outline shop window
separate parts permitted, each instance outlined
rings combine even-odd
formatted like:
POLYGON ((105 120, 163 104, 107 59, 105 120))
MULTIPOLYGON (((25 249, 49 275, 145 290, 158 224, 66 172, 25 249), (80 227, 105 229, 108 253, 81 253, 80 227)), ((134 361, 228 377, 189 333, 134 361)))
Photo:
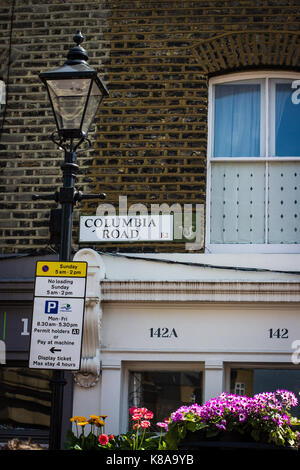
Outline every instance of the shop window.
POLYGON ((1 367, 0 372, 0 435, 2 439, 10 438, 16 436, 20 438, 29 436, 42 441, 47 440, 50 426, 51 404, 51 399, 50 382, 52 375, 52 371, 44 370, 35 370, 20 366, 12 366, 9 365, 1 367))
POLYGON ((276 252, 281 251, 300 252, 300 150, 299 141, 300 103, 298 90, 300 86, 299 74, 266 72, 258 74, 249 73, 213 79, 210 84, 210 98, 208 162, 208 187, 207 248, 211 251, 244 251, 276 252))
MULTIPOLYGON (((230 376, 230 392, 235 394, 238 387, 238 384, 243 383, 245 388, 243 395, 250 396, 257 393, 268 392, 273 392, 279 389, 284 389, 295 393, 296 396, 299 400, 300 382, 300 370, 291 369, 243 368, 232 368, 230 376)), ((300 402, 297 407, 294 407, 291 411, 292 415, 300 418, 300 402)))
POLYGON ((145 407, 151 410, 154 414, 155 418, 155 422, 161 421, 170 416, 170 414, 182 405, 190 405, 194 403, 202 404, 202 380, 203 382, 202 372, 198 371, 137 371, 131 371, 129 379, 129 407, 135 406, 138 407, 145 407))

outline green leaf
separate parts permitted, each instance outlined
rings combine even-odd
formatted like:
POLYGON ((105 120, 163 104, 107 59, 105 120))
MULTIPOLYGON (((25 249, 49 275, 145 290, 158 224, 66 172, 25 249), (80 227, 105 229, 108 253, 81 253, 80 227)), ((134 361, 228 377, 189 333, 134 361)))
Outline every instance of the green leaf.
POLYGON ((77 443, 74 447, 74 450, 83 450, 77 443))
POLYGON ((192 432, 196 431, 196 427, 197 423, 195 422, 187 422, 186 426, 187 430, 192 432))
POLYGON ((165 441, 161 441, 158 446, 158 450, 165 450, 167 449, 167 445, 165 441))
POLYGON ((187 429, 185 425, 181 426, 182 425, 179 425, 178 430, 178 435, 179 439, 184 439, 186 435, 187 429))
POLYGON ((79 444, 79 440, 74 434, 71 430, 68 430, 66 436, 66 441, 65 445, 64 445, 66 449, 73 449, 76 444, 79 444))
POLYGON ((198 430, 208 427, 208 425, 202 422, 198 422, 197 424, 196 422, 196 430, 198 430))
POLYGON ((165 440, 167 449, 170 450, 177 450, 178 446, 179 437, 178 432, 178 427, 176 424, 175 426, 169 425, 169 429, 165 436, 165 440))
POLYGON ((205 423, 201 422, 187 422, 186 427, 188 431, 194 432, 198 430, 200 430, 208 426, 205 423))

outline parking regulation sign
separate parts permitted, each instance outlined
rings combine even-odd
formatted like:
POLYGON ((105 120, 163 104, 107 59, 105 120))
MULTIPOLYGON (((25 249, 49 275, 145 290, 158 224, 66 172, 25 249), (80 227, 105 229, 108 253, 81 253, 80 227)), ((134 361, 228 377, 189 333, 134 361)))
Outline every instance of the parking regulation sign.
POLYGON ((87 262, 57 262, 37 261, 32 323, 31 332, 29 363, 29 368, 69 370, 79 370, 81 357, 82 337, 86 284, 87 268, 87 262))

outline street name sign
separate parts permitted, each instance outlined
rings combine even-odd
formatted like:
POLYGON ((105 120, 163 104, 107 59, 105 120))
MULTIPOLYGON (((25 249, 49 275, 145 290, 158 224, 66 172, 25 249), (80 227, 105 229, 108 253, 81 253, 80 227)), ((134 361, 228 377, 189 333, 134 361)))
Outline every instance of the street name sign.
POLYGON ((29 368, 61 370, 79 370, 81 357, 83 322, 86 286, 87 262, 67 262, 37 261, 36 272, 33 311, 31 330, 29 362, 29 368))
POLYGON ((157 241, 169 241, 173 240, 173 216, 169 214, 163 215, 117 216, 80 216, 80 225, 79 242, 134 242, 157 241))

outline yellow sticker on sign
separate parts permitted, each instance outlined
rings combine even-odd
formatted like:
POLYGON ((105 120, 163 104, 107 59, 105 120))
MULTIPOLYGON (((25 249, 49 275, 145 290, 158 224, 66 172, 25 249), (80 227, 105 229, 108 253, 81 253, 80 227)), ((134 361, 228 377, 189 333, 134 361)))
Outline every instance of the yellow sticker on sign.
POLYGON ((51 276, 56 277, 54 276, 63 277, 86 277, 87 271, 87 262, 78 262, 74 261, 70 262, 66 262, 60 261, 61 262, 43 261, 38 261, 36 267, 36 276, 51 276))

